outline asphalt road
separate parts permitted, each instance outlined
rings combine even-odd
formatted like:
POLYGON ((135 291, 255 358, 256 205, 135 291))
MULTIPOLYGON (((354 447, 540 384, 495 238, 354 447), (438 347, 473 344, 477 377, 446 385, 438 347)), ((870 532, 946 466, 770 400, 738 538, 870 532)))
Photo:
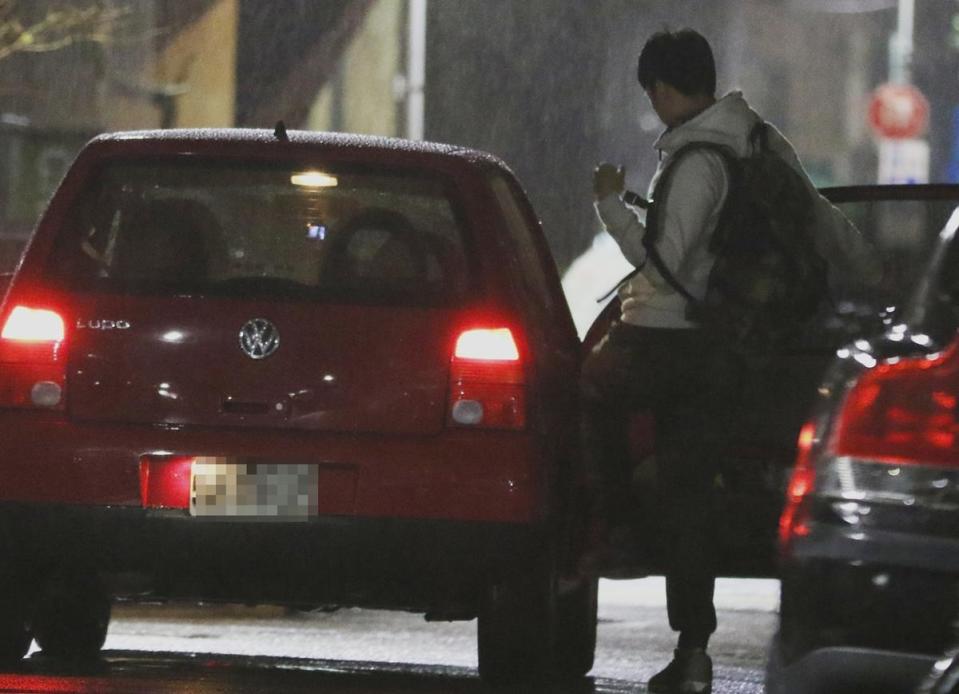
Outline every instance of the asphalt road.
MULTIPOLYGON (((489 692, 476 675, 475 622, 425 623, 419 615, 348 609, 330 613, 298 613, 270 607, 171 605, 117 605, 101 662, 82 666, 54 661, 34 652, 17 671, 0 674, 0 692, 192 692, 310 692, 361 694, 401 694, 418 692, 471 693, 489 692)), ((569 686, 524 687, 514 691, 559 694, 646 692, 646 680, 669 660, 674 641, 666 625, 661 579, 601 583, 599 639, 595 666, 589 678, 569 686)), ((762 674, 766 644, 775 626, 777 587, 774 581, 722 581, 717 590, 720 626, 712 642, 716 693, 762 693, 762 674)))

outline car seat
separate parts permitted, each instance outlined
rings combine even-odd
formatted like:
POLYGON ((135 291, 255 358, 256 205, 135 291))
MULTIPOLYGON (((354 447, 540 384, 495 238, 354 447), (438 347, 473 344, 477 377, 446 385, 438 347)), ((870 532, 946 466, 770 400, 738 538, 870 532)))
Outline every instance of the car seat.
POLYGON ((126 212, 117 244, 115 269, 112 275, 124 281, 136 283, 193 284, 206 280, 209 272, 211 236, 216 233, 216 222, 212 214, 204 205, 193 200, 169 199, 147 201, 126 212))

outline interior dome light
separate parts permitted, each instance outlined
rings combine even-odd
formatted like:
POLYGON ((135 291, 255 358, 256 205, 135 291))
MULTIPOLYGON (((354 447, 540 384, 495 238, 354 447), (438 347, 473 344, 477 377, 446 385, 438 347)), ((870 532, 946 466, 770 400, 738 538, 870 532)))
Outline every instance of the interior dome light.
POLYGON ((338 184, 338 179, 332 175, 317 171, 308 171, 304 172, 296 173, 291 176, 291 183, 298 186, 313 188, 321 188, 336 187, 338 184))

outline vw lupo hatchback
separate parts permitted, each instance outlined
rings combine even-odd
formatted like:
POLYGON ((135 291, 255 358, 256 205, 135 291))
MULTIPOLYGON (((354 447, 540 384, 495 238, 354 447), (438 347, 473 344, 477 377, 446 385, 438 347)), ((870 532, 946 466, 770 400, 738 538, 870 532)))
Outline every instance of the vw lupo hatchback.
POLYGON ((577 456, 576 389, 580 347, 542 232, 521 188, 504 164, 488 154, 447 146, 324 134, 232 130, 119 133, 95 138, 79 155, 43 217, 10 284, 0 314, 0 540, 3 546, 0 654, 9 661, 23 657, 32 636, 49 654, 92 655, 103 645, 113 596, 404 609, 442 620, 477 618, 480 674, 501 681, 548 674, 581 675, 592 666, 596 624, 596 579, 574 578, 581 529, 572 522, 582 494, 577 456))

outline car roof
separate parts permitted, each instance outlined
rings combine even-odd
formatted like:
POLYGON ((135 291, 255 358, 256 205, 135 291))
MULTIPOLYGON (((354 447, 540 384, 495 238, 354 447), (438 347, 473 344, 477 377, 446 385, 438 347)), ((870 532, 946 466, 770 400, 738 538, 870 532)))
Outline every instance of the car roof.
POLYGON ((832 202, 837 203, 867 201, 930 199, 956 199, 959 195, 959 185, 952 183, 919 183, 917 184, 869 184, 825 187, 819 188, 820 193, 832 202))
POLYGON ((361 134, 288 130, 285 139, 270 129, 238 128, 198 128, 192 129, 136 130, 107 133, 96 136, 87 145, 88 149, 131 150, 141 153, 152 151, 162 154, 169 154, 194 152, 214 155, 219 151, 264 151, 272 147, 277 148, 277 154, 288 155, 304 150, 350 150, 367 153, 373 158, 394 159, 410 155, 414 158, 440 160, 449 165, 458 162, 466 166, 486 165, 509 171, 509 167, 499 158, 489 153, 464 146, 361 134))

